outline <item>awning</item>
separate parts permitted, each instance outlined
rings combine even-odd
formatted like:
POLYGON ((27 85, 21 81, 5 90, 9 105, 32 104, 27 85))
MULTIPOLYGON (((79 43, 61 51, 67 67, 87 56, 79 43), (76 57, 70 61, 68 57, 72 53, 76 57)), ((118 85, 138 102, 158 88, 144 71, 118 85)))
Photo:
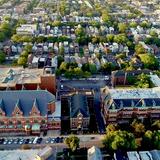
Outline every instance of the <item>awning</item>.
POLYGON ((35 131, 40 130, 40 125, 38 124, 33 124, 32 127, 32 131, 34 131, 37 130, 35 131))
POLYGON ((6 128, 6 126, 4 125, 0 125, 0 129, 6 128))
POLYGON ((10 129, 14 128, 14 126, 12 125, 8 125, 9 130, 10 129))
POLYGON ((18 127, 16 128, 22 128, 22 125, 20 124, 16 126, 18 127))
POLYGON ((26 124, 25 126, 25 130, 27 130, 31 128, 30 124, 26 124))

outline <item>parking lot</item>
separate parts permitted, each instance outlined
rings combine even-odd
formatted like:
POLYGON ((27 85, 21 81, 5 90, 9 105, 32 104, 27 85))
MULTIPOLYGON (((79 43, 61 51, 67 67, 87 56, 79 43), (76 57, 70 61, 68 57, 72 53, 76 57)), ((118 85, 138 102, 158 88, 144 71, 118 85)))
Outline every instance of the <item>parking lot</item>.
POLYGON ((16 145, 31 144, 48 144, 59 143, 63 143, 64 141, 64 137, 57 137, 53 138, 49 137, 44 139, 40 137, 34 137, 32 138, 0 138, 0 145, 16 145))

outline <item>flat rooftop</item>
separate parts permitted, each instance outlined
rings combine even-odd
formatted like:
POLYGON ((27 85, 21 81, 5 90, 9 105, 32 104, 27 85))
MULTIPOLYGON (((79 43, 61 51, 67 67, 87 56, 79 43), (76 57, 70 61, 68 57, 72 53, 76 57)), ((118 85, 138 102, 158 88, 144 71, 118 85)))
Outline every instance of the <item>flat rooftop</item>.
POLYGON ((137 89, 112 89, 108 90, 108 91, 113 99, 126 99, 133 98, 131 99, 150 98, 160 98, 160 87, 155 87, 155 88, 139 89, 135 88, 137 89))
POLYGON ((25 69, 21 67, 17 67, 15 68, 0 68, 0 87, 11 87, 13 86, 14 88, 15 84, 35 83, 40 83, 40 76, 43 75, 43 69, 29 69, 27 68, 25 69))
POLYGON ((10 150, 0 151, 0 160, 21 160, 19 159, 24 160, 35 160, 35 157, 40 150, 38 149, 34 150, 10 150))

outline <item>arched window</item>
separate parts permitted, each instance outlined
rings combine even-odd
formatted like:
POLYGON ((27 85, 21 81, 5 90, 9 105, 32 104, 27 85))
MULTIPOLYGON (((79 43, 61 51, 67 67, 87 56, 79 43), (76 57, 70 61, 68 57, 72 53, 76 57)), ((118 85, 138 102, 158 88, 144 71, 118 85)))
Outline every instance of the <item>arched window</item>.
POLYGON ((2 121, 0 121, 0 125, 4 125, 4 122, 2 121))
POLYGON ((34 120, 34 123, 38 123, 38 120, 34 120))
POLYGON ((21 121, 17 121, 17 124, 20 125, 21 123, 21 121))
POLYGON ((47 122, 44 120, 42 120, 41 123, 44 124, 47 122))
POLYGON ((10 120, 8 124, 10 125, 13 125, 13 122, 11 121, 10 120))
POLYGON ((30 124, 30 121, 28 120, 26 120, 26 124, 30 124))

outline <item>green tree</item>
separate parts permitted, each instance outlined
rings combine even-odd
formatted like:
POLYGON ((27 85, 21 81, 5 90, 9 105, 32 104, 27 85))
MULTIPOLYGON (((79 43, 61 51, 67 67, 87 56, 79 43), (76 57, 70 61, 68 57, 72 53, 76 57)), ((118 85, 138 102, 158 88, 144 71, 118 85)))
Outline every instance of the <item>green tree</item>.
POLYGON ((56 22, 55 20, 52 24, 52 26, 61 26, 62 25, 61 21, 56 20, 56 22))
POLYGON ((139 55, 140 59, 144 66, 144 68, 145 68, 149 69, 154 70, 159 68, 159 63, 157 59, 154 55, 147 53, 145 54, 141 54, 139 55))
POLYGON ((33 40, 31 36, 21 36, 20 41, 21 42, 32 42, 32 40, 33 40))
POLYGON ((150 26, 149 22, 145 21, 142 21, 140 24, 141 27, 145 28, 149 28, 150 26))
POLYGON ((80 24, 75 30, 75 32, 76 36, 81 37, 85 36, 85 33, 83 28, 80 24))
POLYGON ((6 22, 3 22, 0 26, 0 31, 1 31, 6 35, 4 36, 9 37, 11 35, 11 31, 12 29, 10 23, 6 22))
POLYGON ((132 28, 136 28, 138 24, 136 23, 138 22, 133 21, 135 22, 130 22, 129 26, 132 28))
POLYGON ((142 139, 142 146, 140 146, 144 149, 150 150, 153 149, 153 144, 154 146, 153 140, 153 136, 154 136, 152 131, 148 130, 147 130, 144 135, 142 139))
POLYGON ((92 43, 97 44, 95 43, 99 43, 99 37, 95 36, 97 37, 93 37, 92 39, 92 43))
POLYGON ((153 140, 154 148, 160 150, 160 131, 158 130, 159 131, 154 131, 153 140))
POLYGON ((131 125, 132 126, 134 135, 139 138, 140 137, 145 133, 145 126, 141 123, 136 120, 134 120, 131 125))
POLYGON ((3 42, 5 39, 5 34, 4 33, 0 31, 0 42, 3 42))
POLYGON ((102 11, 102 20, 106 23, 110 22, 111 18, 108 12, 105 10, 106 11, 102 11))
POLYGON ((128 29, 127 24, 123 23, 118 23, 118 29, 120 33, 125 33, 127 30, 128 29))
POLYGON ((116 67, 113 63, 109 62, 105 62, 107 63, 102 64, 100 70, 105 73, 112 73, 110 72, 116 69, 116 67))
POLYGON ((150 34, 150 36, 154 37, 158 37, 158 35, 156 31, 152 30, 151 30, 149 34, 150 34))
POLYGON ((62 62, 59 68, 62 73, 65 73, 63 72, 67 71, 68 67, 68 64, 66 62, 62 62))
POLYGON ((106 133, 113 131, 117 131, 118 129, 118 128, 117 124, 109 124, 106 128, 106 133))
POLYGON ((36 37, 35 40, 37 43, 42 43, 46 41, 46 37, 42 36, 38 36, 40 37, 36 37))
POLYGON ((0 53, 0 63, 3 63, 5 60, 5 56, 6 58, 5 52, 4 54, 1 50, 0 53))
POLYGON ((57 55, 57 60, 58 68, 59 68, 61 64, 64 60, 64 59, 60 54, 58 57, 57 55))
POLYGON ((22 24, 26 24, 27 22, 25 19, 19 18, 17 22, 17 27, 21 25, 22 24))
POLYGON ((115 151, 119 149, 127 151, 125 150, 131 150, 136 149, 137 145, 136 147, 136 143, 135 138, 133 134, 126 131, 117 130, 119 131, 115 131, 107 132, 104 139, 103 140, 103 144, 107 150, 108 149, 110 151, 115 151))
POLYGON ((28 44, 24 47, 24 51, 26 51, 28 53, 32 52, 32 45, 28 44))
POLYGON ((23 57, 25 57, 27 60, 28 56, 28 52, 24 50, 21 54, 20 56, 23 57))
POLYGON ((126 58, 126 54, 124 53, 120 53, 116 55, 116 59, 122 59, 126 58))
POLYGON ((55 74, 57 75, 55 76, 60 76, 61 74, 61 73, 60 69, 56 69, 55 74))
POLYGON ((127 82, 132 85, 134 85, 136 81, 136 77, 134 76, 127 76, 127 82))
POLYGON ((114 42, 118 43, 119 44, 126 44, 128 40, 125 34, 117 34, 119 35, 115 35, 114 38, 114 42))
POLYGON ((137 55, 142 54, 146 53, 145 49, 144 48, 141 44, 140 44, 139 44, 135 46, 135 50, 136 54, 139 54, 137 55))
POLYGON ((152 87, 151 81, 149 76, 143 73, 137 76, 137 80, 135 84, 137 87, 142 88, 147 88, 152 87))
POLYGON ((20 56, 17 63, 18 63, 18 65, 25 67, 27 63, 27 59, 24 57, 22 57, 20 56))
POLYGON ((154 130, 160 130, 160 120, 155 120, 157 121, 153 122, 152 127, 154 130))
POLYGON ((62 45, 59 49, 59 53, 60 55, 64 55, 64 47, 62 45))
POLYGON ((96 74, 97 72, 97 68, 95 64, 91 64, 90 62, 89 66, 89 69, 92 74, 96 74))
POLYGON ((113 42, 114 38, 114 34, 109 34, 105 37, 107 38, 107 42, 113 42))
POLYGON ((21 36, 17 35, 18 34, 14 34, 11 38, 12 41, 16 43, 22 42, 21 41, 21 36))
POLYGON ((65 144, 70 148, 72 152, 76 151, 79 146, 80 139, 77 137, 73 135, 71 135, 65 139, 65 144))

